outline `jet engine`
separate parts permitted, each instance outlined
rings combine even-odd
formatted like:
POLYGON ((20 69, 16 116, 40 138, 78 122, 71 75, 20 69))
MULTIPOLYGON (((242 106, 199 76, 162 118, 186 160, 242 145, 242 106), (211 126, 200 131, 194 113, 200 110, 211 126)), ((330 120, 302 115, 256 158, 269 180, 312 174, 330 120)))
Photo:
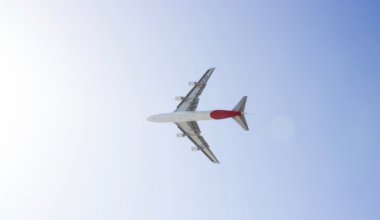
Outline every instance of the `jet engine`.
POLYGON ((187 135, 183 133, 177 133, 177 135, 176 136, 180 138, 181 137, 185 137, 187 135))
POLYGON ((187 84, 190 86, 196 86, 197 84, 197 82, 192 81, 187 84))
POLYGON ((176 102, 177 101, 181 101, 185 99, 186 98, 182 96, 179 96, 175 97, 176 102))
POLYGON ((199 147, 195 146, 194 146, 190 149, 193 151, 199 151, 201 149, 199 147))

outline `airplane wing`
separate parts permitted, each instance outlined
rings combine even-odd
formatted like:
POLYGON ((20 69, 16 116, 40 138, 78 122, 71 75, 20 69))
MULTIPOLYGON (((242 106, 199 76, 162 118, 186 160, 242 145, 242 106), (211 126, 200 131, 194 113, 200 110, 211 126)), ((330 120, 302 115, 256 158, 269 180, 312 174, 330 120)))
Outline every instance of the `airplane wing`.
POLYGON ((211 68, 206 71, 206 72, 201 78, 194 86, 189 92, 186 96, 177 107, 175 111, 195 111, 197 107, 199 100, 199 96, 202 94, 203 90, 206 86, 208 80, 212 74, 215 69, 216 68, 211 68))
POLYGON ((181 131, 197 146, 198 150, 201 150, 211 161, 215 163, 219 163, 218 159, 215 156, 209 147, 209 146, 205 140, 200 134, 201 132, 198 125, 196 121, 192 121, 190 122, 176 123, 176 124, 181 131))

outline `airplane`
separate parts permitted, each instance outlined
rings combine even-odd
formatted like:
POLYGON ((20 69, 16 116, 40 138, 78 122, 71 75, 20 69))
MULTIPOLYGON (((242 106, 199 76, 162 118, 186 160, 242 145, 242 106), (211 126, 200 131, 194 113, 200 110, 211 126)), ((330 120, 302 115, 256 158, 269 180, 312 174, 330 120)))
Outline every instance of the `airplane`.
POLYGON ((201 131, 197 123, 200 120, 217 120, 231 118, 235 120, 244 130, 248 131, 249 129, 244 116, 245 112, 244 112, 247 96, 244 96, 232 110, 222 110, 200 111, 196 111, 200 96, 206 86, 208 80, 216 68, 209 68, 198 82, 189 82, 189 86, 193 86, 192 88, 185 97, 180 96, 175 98, 177 101, 181 101, 174 112, 170 113, 152 115, 146 119, 152 122, 159 122, 164 123, 166 122, 175 123, 181 132, 177 134, 177 137, 187 137, 197 146, 192 148, 193 151, 202 151, 213 163, 220 163, 213 153, 205 140, 201 135, 201 131))

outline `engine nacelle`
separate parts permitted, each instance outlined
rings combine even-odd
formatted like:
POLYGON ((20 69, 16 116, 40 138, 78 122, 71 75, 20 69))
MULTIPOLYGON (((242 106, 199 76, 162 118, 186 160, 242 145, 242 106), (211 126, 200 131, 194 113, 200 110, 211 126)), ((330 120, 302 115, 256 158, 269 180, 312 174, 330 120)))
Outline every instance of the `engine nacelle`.
POLYGON ((195 146, 194 146, 190 149, 193 151, 199 151, 201 149, 199 147, 195 146))
POLYGON ((186 98, 182 96, 179 96, 175 97, 176 102, 177 101, 181 101, 185 99, 186 98))
POLYGON ((199 83, 197 82, 192 81, 187 84, 190 86, 195 86, 199 83))
POLYGON ((177 133, 177 135, 176 136, 180 138, 181 137, 185 137, 187 135, 183 133, 177 133))

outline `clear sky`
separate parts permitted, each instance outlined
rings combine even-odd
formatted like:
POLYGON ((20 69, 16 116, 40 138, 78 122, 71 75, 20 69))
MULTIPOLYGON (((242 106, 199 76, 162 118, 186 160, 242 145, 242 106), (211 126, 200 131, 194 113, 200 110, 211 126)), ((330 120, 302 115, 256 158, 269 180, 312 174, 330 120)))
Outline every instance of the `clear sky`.
POLYGON ((0 2, 0 219, 9 220, 160 219, 182 219, 335 220, 380 220, 380 116, 380 4, 376 1, 202 1, 113 1, 5 1, 0 2), (209 67, 217 67, 202 95, 198 110, 231 109, 243 95, 248 95, 247 120, 251 130, 247 133, 232 120, 199 123, 202 132, 221 164, 212 164, 202 153, 189 151, 192 145, 186 138, 176 138, 177 128, 170 124, 156 124, 146 121, 148 115, 173 111, 177 104, 173 97, 186 94, 190 88, 186 82, 198 80, 209 67))

